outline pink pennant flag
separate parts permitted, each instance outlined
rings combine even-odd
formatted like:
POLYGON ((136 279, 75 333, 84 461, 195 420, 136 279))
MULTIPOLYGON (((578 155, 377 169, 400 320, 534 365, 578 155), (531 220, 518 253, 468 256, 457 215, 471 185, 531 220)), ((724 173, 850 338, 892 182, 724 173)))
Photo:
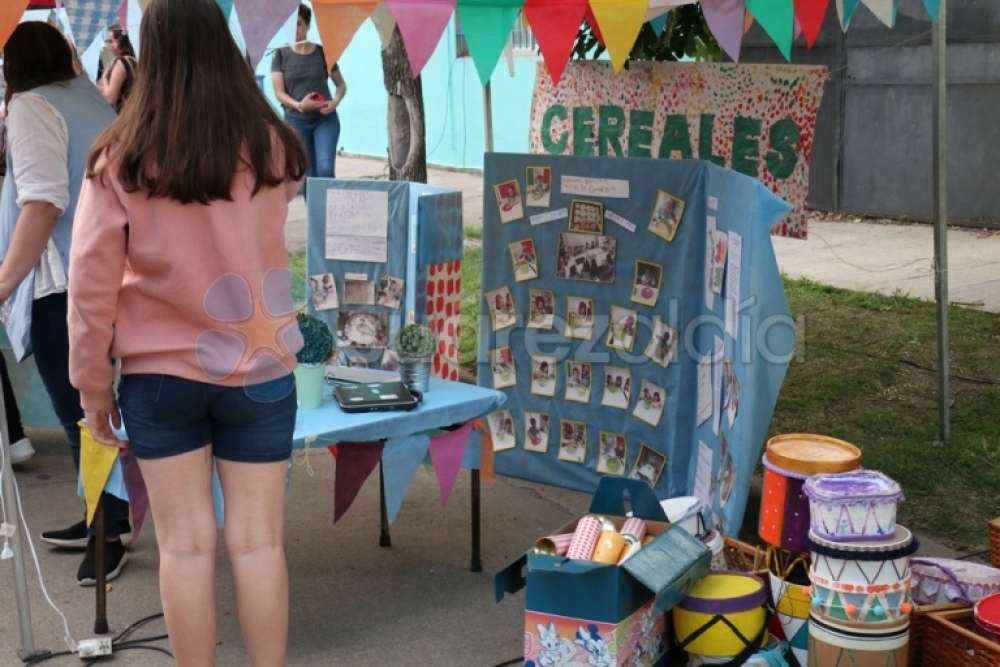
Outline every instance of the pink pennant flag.
POLYGON ((384 444, 380 442, 366 442, 362 443, 342 443, 339 449, 335 473, 334 516, 334 523, 340 520, 353 503, 365 482, 381 459, 384 444))
POLYGON ((128 495, 132 518, 132 525, 133 539, 137 540, 140 534, 149 505, 147 489, 136 458, 130 449, 122 449, 119 453, 119 458, 122 468, 123 477, 128 495))
POLYGON ((394 15, 405 45, 413 77, 418 76, 433 53, 455 9, 456 0, 386 0, 394 15))
POLYGON ((128 26, 128 1, 126 0, 119 8, 117 13, 119 21, 119 25, 127 30, 128 26))
POLYGON ((709 28, 723 50, 734 62, 738 62, 744 33, 745 7, 743 0, 702 0, 702 11, 709 28))
POLYGON ((446 505, 458 474, 471 433, 473 423, 469 422, 456 430, 432 437, 429 447, 430 456, 434 464, 440 488, 442 506, 446 505))
POLYGON ((256 67, 262 59, 266 49, 271 40, 292 14, 297 11, 299 0, 268 0, 264 2, 257 0, 234 0, 234 8, 237 14, 252 67, 256 67))

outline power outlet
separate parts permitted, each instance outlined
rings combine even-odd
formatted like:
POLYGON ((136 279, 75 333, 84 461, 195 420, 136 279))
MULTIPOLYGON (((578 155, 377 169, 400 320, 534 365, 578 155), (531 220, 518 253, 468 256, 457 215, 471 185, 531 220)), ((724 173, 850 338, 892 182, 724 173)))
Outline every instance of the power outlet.
POLYGON ((112 639, 108 637, 85 639, 79 642, 77 647, 78 655, 82 658, 87 658, 103 656, 107 656, 112 654, 112 639))

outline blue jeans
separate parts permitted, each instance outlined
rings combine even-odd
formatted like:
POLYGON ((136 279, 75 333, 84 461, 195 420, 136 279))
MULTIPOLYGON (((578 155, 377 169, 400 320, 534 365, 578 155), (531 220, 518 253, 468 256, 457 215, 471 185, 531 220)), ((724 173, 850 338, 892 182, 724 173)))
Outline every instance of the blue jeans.
MULTIPOLYGON (((80 433, 78 423, 84 416, 79 392, 70 382, 68 369, 69 349, 67 319, 67 292, 62 292, 33 301, 30 337, 37 369, 58 419, 66 435, 77 476, 80 469, 80 433)), ((129 503, 107 493, 104 504, 107 536, 118 537, 120 526, 128 519, 129 503)))
POLYGON ((286 120, 300 138, 306 150, 308 160, 306 177, 335 178, 335 163, 340 132, 340 121, 336 111, 329 115, 306 119, 286 116, 286 120))

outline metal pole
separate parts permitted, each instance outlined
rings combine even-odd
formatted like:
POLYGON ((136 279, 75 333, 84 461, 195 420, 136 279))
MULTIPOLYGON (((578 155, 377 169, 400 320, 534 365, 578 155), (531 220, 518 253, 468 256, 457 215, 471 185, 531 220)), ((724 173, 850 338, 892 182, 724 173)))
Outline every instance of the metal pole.
POLYGON ((485 149, 487 153, 493 152, 492 112, 491 95, 491 83, 487 80, 483 93, 484 117, 485 149))
POLYGON ((933 67, 933 112, 934 246, 935 258, 934 267, 938 338, 939 442, 946 445, 950 440, 950 411, 948 323, 949 292, 948 285, 947 225, 948 221, 947 192, 947 44, 947 0, 940 0, 939 20, 932 33, 933 67))
POLYGON ((20 531, 16 528, 19 524, 19 510, 11 461, 10 441, 3 394, 0 390, 0 445, 3 449, 2 488, 3 501, 7 511, 7 520, 15 532, 8 538, 13 554, 13 561, 15 585, 15 593, 20 631, 21 647, 20 655, 23 660, 27 661, 39 655, 34 645, 26 578, 20 531))

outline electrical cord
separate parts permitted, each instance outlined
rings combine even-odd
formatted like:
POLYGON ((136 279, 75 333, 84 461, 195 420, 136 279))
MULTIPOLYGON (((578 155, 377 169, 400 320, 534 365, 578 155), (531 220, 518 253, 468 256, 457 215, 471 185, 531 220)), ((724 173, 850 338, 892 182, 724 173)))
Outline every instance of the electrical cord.
POLYGON ((519 656, 519 657, 502 662, 492 666, 493 667, 505 667, 519 663, 523 661, 523 657, 519 656))

